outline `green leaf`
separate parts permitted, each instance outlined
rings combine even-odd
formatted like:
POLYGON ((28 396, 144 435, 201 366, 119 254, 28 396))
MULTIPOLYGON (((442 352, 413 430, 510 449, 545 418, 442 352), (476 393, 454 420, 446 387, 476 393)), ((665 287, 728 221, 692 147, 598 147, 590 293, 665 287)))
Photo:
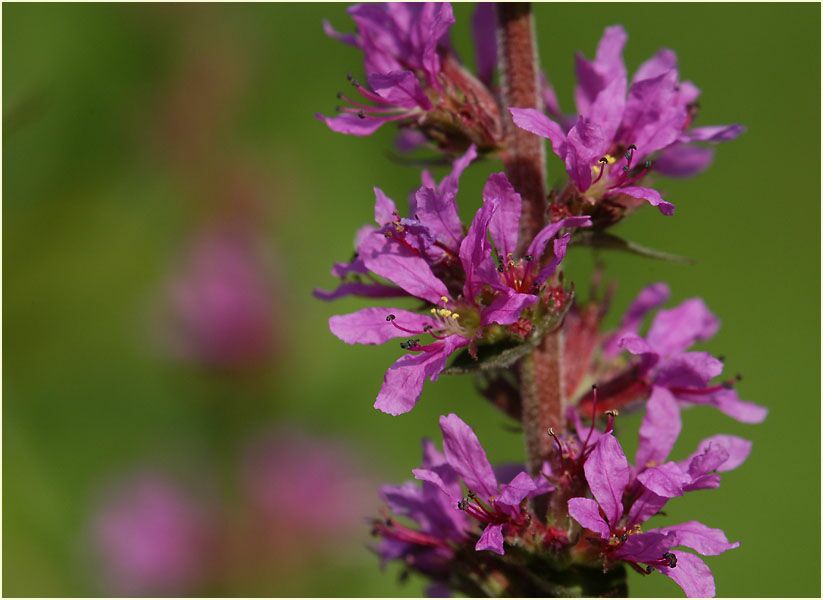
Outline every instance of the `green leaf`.
POLYGON ((561 325, 572 303, 574 294, 572 291, 563 307, 558 312, 547 314, 537 323, 529 336, 521 342, 511 339, 495 344, 483 345, 478 346, 476 359, 472 358, 467 349, 460 352, 444 372, 448 375, 465 374, 494 369, 504 369, 509 367, 532 350, 539 344, 546 333, 553 331, 561 325))
POLYGON ((574 244, 601 249, 622 251, 652 259, 681 264, 694 264, 695 260, 690 258, 681 256, 650 248, 645 247, 634 242, 619 237, 619 236, 601 231, 581 231, 575 234, 574 240, 574 244))

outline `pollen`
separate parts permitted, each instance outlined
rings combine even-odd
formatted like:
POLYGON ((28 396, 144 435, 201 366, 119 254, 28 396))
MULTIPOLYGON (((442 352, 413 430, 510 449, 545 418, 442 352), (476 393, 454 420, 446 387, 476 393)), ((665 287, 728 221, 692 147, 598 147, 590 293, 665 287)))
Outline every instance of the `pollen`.
POLYGON ((457 313, 452 313, 451 317, 454 321, 455 320, 459 319, 460 315, 457 313))
POLYGON ((444 296, 441 296, 441 301, 445 304, 449 302, 449 301, 448 297, 444 296))
POLYGON ((599 175, 602 169, 606 164, 611 165, 615 163, 616 161, 615 157, 609 154, 600 159, 599 164, 592 166, 592 174, 595 176, 599 175))
POLYGON ((437 314, 440 316, 445 318, 450 316, 453 314, 451 310, 444 308, 439 308, 441 309, 437 309, 437 314))

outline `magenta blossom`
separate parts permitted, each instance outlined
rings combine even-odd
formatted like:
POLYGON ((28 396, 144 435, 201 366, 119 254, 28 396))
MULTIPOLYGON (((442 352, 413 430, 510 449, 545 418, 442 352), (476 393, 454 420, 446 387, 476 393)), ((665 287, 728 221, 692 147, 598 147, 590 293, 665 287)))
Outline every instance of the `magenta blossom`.
POLYGON ((379 524, 378 533, 384 537, 383 556, 388 559, 408 555, 413 548, 419 557, 421 548, 430 559, 437 557, 447 563, 456 545, 474 540, 475 551, 490 551, 499 555, 505 554, 504 542, 508 534, 519 534, 531 527, 539 527, 527 515, 523 500, 550 492, 552 488, 543 475, 533 478, 521 470, 509 474, 510 483, 501 484, 474 432, 456 414, 440 417, 440 425, 443 436, 444 455, 437 452, 430 442, 424 440, 424 459, 422 467, 413 470, 414 477, 422 482, 422 489, 411 484, 383 488, 383 495, 394 513, 412 518, 420 525, 420 531, 412 531, 394 524, 379 524), (467 491, 466 496, 461 489, 461 480, 467 491), (478 526, 483 533, 476 533, 478 526))
POLYGON ((422 258, 435 273, 448 280, 460 275, 450 272, 459 267, 459 247, 466 234, 458 213, 456 199, 461 174, 477 156, 476 148, 471 145, 464 155, 454 161, 452 171, 438 184, 427 170, 422 173, 422 187, 409 197, 409 218, 401 218, 394 202, 379 188, 374 189, 376 198, 374 212, 374 219, 377 225, 365 225, 359 229, 354 242, 358 252, 350 263, 336 263, 332 269, 332 275, 342 280, 335 291, 315 290, 314 295, 322 300, 331 300, 350 295, 378 298, 389 297, 410 297, 409 293, 399 287, 382 283, 369 271, 360 252, 361 245, 370 240, 371 233, 379 233, 405 247, 422 258))
MULTIPOLYGON (((622 561, 644 574, 656 570, 671 578, 691 597, 715 596, 714 580, 708 566, 696 555, 674 549, 681 546, 690 548, 703 556, 716 555, 739 546, 736 542, 731 544, 721 530, 710 528, 696 521, 643 531, 641 525, 659 512, 668 500, 687 491, 717 487, 719 476, 714 472, 734 469, 746 459, 751 447, 750 442, 731 436, 717 436, 703 442, 693 456, 680 463, 667 463, 637 472, 630 466, 620 445, 609 430, 600 435, 584 466, 586 480, 594 498, 576 497, 568 500, 569 515, 598 537, 585 537, 589 548, 582 551, 593 559, 602 560, 605 569, 622 561)), ((656 453, 660 449, 648 447, 650 440, 641 434, 638 455, 656 453)))
POLYGON ((205 509, 175 482, 163 475, 144 473, 111 492, 105 499, 94 519, 92 526, 93 544, 101 562, 103 576, 110 593, 127 596, 140 596, 151 595, 174 596, 194 593, 208 571, 210 533, 205 509))
POLYGON ((657 170, 672 175, 690 175, 708 166, 712 156, 711 150, 693 146, 696 142, 717 143, 734 139, 745 130, 739 125, 690 128, 696 112, 696 101, 700 91, 690 82, 680 82, 676 57, 672 51, 663 49, 639 67, 629 85, 622 55, 627 36, 622 26, 607 27, 592 62, 578 54, 576 61, 578 83, 575 93, 578 114, 569 130, 535 109, 511 108, 512 117, 518 126, 549 140, 553 150, 565 163, 567 171, 583 206, 618 204, 631 209, 641 201, 648 202, 667 215, 673 214, 674 206, 663 199, 658 191, 639 184, 653 164, 650 158, 658 156, 657 170))
MULTIPOLYGON (((341 93, 337 96, 346 103, 336 117, 316 116, 334 131, 359 136, 369 135, 388 122, 397 122, 403 126, 415 126, 427 137, 448 150, 454 150, 455 137, 463 141, 462 148, 474 143, 484 150, 494 148, 500 136, 499 109, 486 87, 461 66, 450 47, 449 31, 455 20, 449 3, 379 3, 354 5, 347 11, 357 26, 356 34, 338 34, 327 21, 323 26, 328 35, 363 52, 367 86, 350 77, 350 81, 361 99, 353 99, 341 93)), ((403 137, 403 144, 408 143, 409 137, 403 137)))
MULTIPOLYGON (((758 423, 764 420, 768 412, 766 408, 740 399, 731 380, 715 383, 711 381, 722 374, 723 362, 706 352, 688 350, 694 343, 711 339, 719 328, 719 321, 699 298, 688 299, 675 308, 659 311, 652 321, 645 338, 637 334, 646 316, 667 301, 670 295, 668 286, 660 282, 644 289, 632 303, 617 330, 604 338, 602 351, 605 359, 614 360, 622 349, 640 358, 600 385, 596 411, 600 413, 648 398, 649 406, 666 415, 660 418, 680 430, 680 407, 692 405, 711 405, 738 421, 746 423, 758 423)), ((592 397, 589 393, 580 401, 579 410, 585 417, 592 411, 592 397)))
POLYGON ((589 226, 589 217, 573 217, 548 225, 534 237, 524 257, 515 256, 522 200, 501 172, 490 176, 483 191, 484 202, 464 236, 451 187, 456 191, 456 181, 447 179, 439 186, 422 188, 415 194, 412 209, 417 219, 401 219, 393 202, 378 189, 375 216, 380 228, 365 230, 361 235, 357 258, 347 269, 358 263, 366 270, 389 281, 410 296, 423 300, 431 308, 424 314, 396 308, 370 307, 351 314, 331 317, 329 324, 332 333, 347 343, 378 344, 401 337, 429 335, 434 341, 420 345, 420 338, 412 337, 400 345, 411 353, 402 356, 387 372, 374 407, 390 414, 409 412, 420 397, 425 378, 435 380, 444 369, 449 355, 468 346, 473 350, 490 333, 499 332, 500 326, 509 326, 509 333, 520 335, 530 330, 534 320, 546 311, 555 309, 554 296, 547 284, 565 255, 571 234, 560 234, 564 228, 589 226))
POLYGON ((439 484, 449 490, 449 495, 444 495, 439 486, 424 479, 420 485, 410 481, 398 486, 386 485, 381 488, 381 495, 392 515, 408 518, 417 525, 416 529, 405 526, 390 517, 374 522, 373 533, 381 538, 378 551, 384 563, 389 560, 400 559, 417 569, 434 577, 442 577, 448 574, 448 566, 454 555, 454 546, 468 540, 471 523, 466 514, 456 509, 456 503, 451 500, 452 496, 460 496, 461 492, 457 474, 448 463, 444 455, 438 451, 430 440, 424 440, 421 470, 437 473, 440 479, 439 484))
MULTIPOLYGON (((640 376, 650 382, 652 397, 667 405, 672 419, 680 420, 675 414, 678 406, 701 404, 713 406, 734 419, 746 423, 758 423, 763 421, 768 413, 766 408, 741 400, 730 381, 712 384, 711 380, 721 375, 724 363, 706 352, 687 351, 689 347, 699 341, 709 340, 719 328, 719 321, 699 298, 691 298, 672 309, 658 311, 644 339, 636 333, 640 324, 640 319, 624 320, 617 346, 640 357, 640 376)), ((643 311, 644 294, 648 294, 648 287, 630 309, 629 315, 641 316, 643 311)), ((668 298, 668 289, 661 283, 652 288, 664 292, 668 298)))

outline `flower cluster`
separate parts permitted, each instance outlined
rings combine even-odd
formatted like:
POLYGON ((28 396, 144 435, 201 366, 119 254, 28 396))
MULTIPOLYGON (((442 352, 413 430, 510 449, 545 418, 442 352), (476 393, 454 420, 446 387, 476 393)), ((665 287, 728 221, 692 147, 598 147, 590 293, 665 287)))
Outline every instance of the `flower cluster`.
POLYGON ((410 197, 409 217, 400 218, 395 203, 376 187, 375 218, 378 227, 367 225, 358 232, 356 257, 351 263, 335 265, 331 272, 344 280, 334 292, 316 292, 321 298, 330 299, 351 293, 368 297, 407 296, 423 301, 423 313, 397 308, 369 307, 351 314, 331 317, 330 331, 346 343, 378 344, 406 336, 400 347, 410 352, 397 360, 388 371, 374 407, 392 415, 410 411, 420 397, 425 378, 437 379, 450 355, 465 347, 474 355, 478 345, 493 343, 507 337, 523 339, 540 321, 560 315, 567 302, 565 291, 551 280, 564 256, 574 228, 590 226, 589 217, 569 217, 549 224, 537 234, 521 257, 516 250, 522 200, 503 173, 490 175, 483 191, 483 203, 466 231, 461 223, 455 202, 460 174, 477 154, 474 147, 454 163, 452 172, 438 185, 429 175, 424 175, 424 184, 410 197), (431 337, 431 342, 421 344, 422 336, 431 337))
POLYGON ((526 465, 493 467, 473 430, 456 414, 440 417, 444 451, 424 439, 422 466, 412 471, 416 481, 382 487, 384 513, 371 522, 382 562, 397 561, 431 581, 429 592, 493 596, 626 595, 626 566, 644 574, 659 572, 675 581, 689 596, 714 596, 714 578, 701 556, 713 556, 737 547, 723 532, 697 521, 648 527, 671 499, 720 486, 720 473, 739 467, 750 455, 751 442, 729 434, 705 438, 689 457, 670 459, 682 428, 681 409, 706 404, 743 423, 760 423, 767 409, 739 398, 734 379, 721 379, 723 360, 691 347, 714 336, 720 322, 697 297, 665 310, 670 293, 662 282, 643 289, 612 332, 600 328, 611 298, 595 289, 587 302, 581 302, 562 270, 568 247, 621 220, 645 202, 672 216, 675 207, 647 182, 653 172, 671 176, 694 175, 710 164, 713 144, 733 139, 743 132, 742 126, 696 127, 698 88, 680 80, 675 53, 664 49, 642 64, 629 81, 621 53, 628 37, 620 26, 607 27, 593 61, 577 55, 576 115, 562 114, 556 93, 544 75, 528 106, 513 106, 508 88, 519 73, 540 73, 532 50, 528 7, 480 4, 473 19, 478 77, 460 64, 448 38, 454 17, 448 4, 357 5, 348 11, 358 28, 354 35, 337 34, 327 23, 326 33, 362 51, 368 86, 351 79, 364 102, 341 96, 348 104, 337 117, 320 117, 334 131, 367 136, 388 121, 397 121, 410 144, 427 138, 452 161, 451 170, 440 182, 424 170, 420 187, 409 196, 406 217, 381 189, 375 188, 374 222, 357 231, 353 259, 333 266, 337 289, 314 292, 325 301, 347 296, 402 302, 409 308, 374 306, 329 318, 330 331, 347 344, 380 344, 399 339, 403 353, 386 372, 374 406, 393 416, 411 411, 422 394, 424 383, 446 372, 481 374, 487 396, 500 393, 505 414, 521 419, 528 455, 526 465), (501 131, 517 127, 547 140, 565 165, 569 181, 543 198, 520 196, 523 177, 546 178, 516 166, 516 143, 501 131), (473 220, 464 226, 457 207, 460 177, 481 154, 486 158, 504 157, 507 171, 489 175, 473 220), (617 411, 643 411, 633 466, 617 439, 617 411), (497 29, 501 52, 501 90, 494 87, 497 29), (647 330, 642 325, 656 311, 647 330))
MULTIPOLYGON (((644 523, 661 512, 668 501, 687 492, 718 488, 721 473, 739 467, 751 452, 751 442, 736 436, 719 434, 703 440, 691 455, 675 462, 668 459, 681 430, 680 411, 681 404, 712 404, 739 421, 754 423, 765 419, 766 409, 739 399, 731 385, 702 386, 666 388, 652 383, 647 356, 636 362, 623 361, 622 372, 602 385, 595 384, 569 410, 570 433, 552 433, 556 449, 535 479, 523 471, 501 487, 473 431, 454 415, 441 418, 445 459, 426 440, 422 468, 412 471, 423 487, 408 483, 398 487, 384 487, 382 495, 393 515, 412 519, 414 528, 401 525, 392 517, 376 522, 375 531, 382 539, 379 550, 384 560, 402 558, 406 565, 459 590, 463 584, 450 578, 461 572, 463 557, 468 548, 504 555, 507 547, 537 553, 550 563, 596 564, 607 570, 623 563, 645 574, 658 571, 673 579, 690 596, 714 596, 714 582, 709 569, 698 556, 678 549, 683 546, 708 557, 739 546, 728 541, 724 533, 696 521, 644 530, 644 523), (614 433, 616 403, 622 409, 645 404, 634 466, 630 465, 614 433), (534 512, 524 499, 541 496, 554 508, 547 519, 534 512), (642 381, 642 390, 629 395, 612 384, 616 379, 625 383, 642 381), (712 399, 694 402, 694 394, 712 399), (605 418, 605 428, 601 431, 596 424, 605 418), (461 479, 467 492, 461 493, 461 479)), ((675 310, 658 312, 647 337, 653 339, 672 315, 681 315, 680 328, 668 329, 667 366, 658 365, 669 381, 696 382, 701 370, 693 365, 720 362, 705 353, 682 351, 694 341, 702 323, 705 339, 717 329, 717 321, 698 300, 688 300, 675 310), (685 317, 681 313, 697 304, 701 307, 685 317)), ((644 290, 627 311, 618 329, 601 335, 592 353, 591 368, 582 380, 590 381, 600 372, 613 372, 620 356, 614 351, 640 338, 634 333, 645 312, 664 301, 669 293, 661 283, 644 290)), ((665 347, 667 336, 658 334, 658 348, 665 347)), ((575 306, 570 314, 582 312, 575 306)))
POLYGON ((697 114, 699 90, 693 83, 680 81, 676 55, 668 49, 661 50, 637 69, 629 86, 622 51, 628 36, 621 26, 606 28, 593 62, 578 54, 575 66, 578 80, 575 95, 577 114, 572 116, 553 115, 555 119, 532 108, 510 108, 516 125, 549 140, 553 152, 564 162, 570 181, 555 202, 575 214, 582 212, 592 215, 597 225, 608 226, 644 201, 656 207, 665 215, 674 214, 674 205, 664 200, 658 190, 638 185, 652 169, 670 176, 689 176, 704 170, 713 160, 713 149, 701 147, 698 143, 714 144, 735 139, 745 130, 741 125, 690 127, 697 114))
MULTIPOLYGON (((341 92, 337 98, 346 104, 337 108, 339 113, 336 117, 317 116, 334 131, 359 136, 370 135, 387 122, 397 122, 407 132, 399 141, 401 147, 418 144, 421 135, 445 150, 455 153, 473 143, 484 151, 497 148, 503 135, 498 104, 488 87, 469 72, 459 61, 449 42, 449 31, 455 20, 449 3, 428 3, 418 6, 408 3, 356 4, 348 11, 357 28, 356 34, 341 34, 325 23, 327 35, 362 51, 367 78, 365 86, 349 74, 349 79, 359 99, 349 97, 341 92)), ((484 52, 481 48, 477 54, 482 57, 484 52)))

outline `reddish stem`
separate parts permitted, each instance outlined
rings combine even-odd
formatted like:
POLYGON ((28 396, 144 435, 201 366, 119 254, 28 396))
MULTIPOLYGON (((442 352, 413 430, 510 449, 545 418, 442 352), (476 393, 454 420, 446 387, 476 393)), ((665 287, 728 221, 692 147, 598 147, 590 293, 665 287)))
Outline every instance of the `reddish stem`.
MULTIPOLYGON (((541 138, 514 126, 507 107, 532 108, 542 109, 539 78, 539 69, 531 6, 527 3, 499 3, 497 7, 498 21, 498 41, 503 99, 503 119, 505 124, 506 142, 502 155, 507 176, 523 199, 519 246, 522 252, 543 226, 547 205, 545 160, 545 144, 541 138)), ((565 431, 565 401, 563 386, 563 342, 562 329, 547 333, 537 348, 520 362, 520 370, 522 405, 522 419, 530 471, 534 474, 538 473, 544 461, 551 457, 552 447, 547 428, 552 427, 559 432, 565 431)))

